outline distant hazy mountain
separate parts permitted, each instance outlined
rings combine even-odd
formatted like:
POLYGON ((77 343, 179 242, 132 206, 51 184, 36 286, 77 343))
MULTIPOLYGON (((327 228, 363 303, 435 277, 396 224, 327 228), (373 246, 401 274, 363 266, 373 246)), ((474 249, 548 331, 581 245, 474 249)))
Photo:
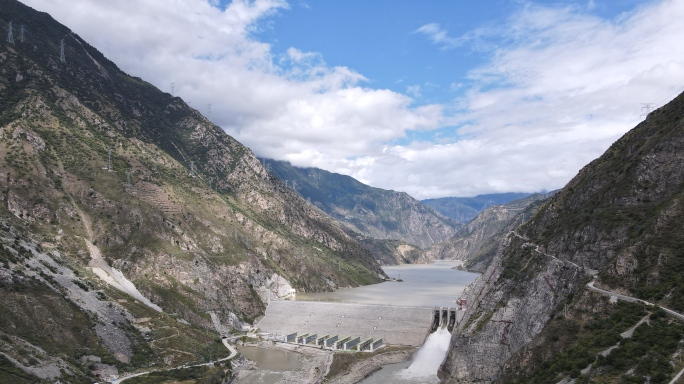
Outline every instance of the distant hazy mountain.
POLYGON ((315 168, 301 168, 293 166, 287 162, 263 159, 265 167, 316 206, 336 219, 349 229, 368 238, 386 240, 397 240, 423 248, 445 240, 454 235, 459 227, 459 223, 441 214, 405 193, 370 187, 350 177, 315 168))
POLYGON ((488 194, 478 195, 474 197, 448 197, 422 200, 422 203, 431 207, 443 215, 454 219, 464 224, 469 222, 485 209, 493 205, 499 205, 506 204, 512 201, 525 198, 531 195, 530 193, 523 193, 509 192, 511 193, 488 194))
POLYGON ((419 263, 426 263, 439 259, 454 259, 463 260, 466 268, 472 271, 484 271, 489 265, 494 256, 499 243, 506 234, 532 217, 534 213, 545 200, 554 193, 547 194, 535 194, 500 205, 493 205, 480 212, 475 218, 465 225, 449 240, 434 245, 425 251, 415 261, 419 263))

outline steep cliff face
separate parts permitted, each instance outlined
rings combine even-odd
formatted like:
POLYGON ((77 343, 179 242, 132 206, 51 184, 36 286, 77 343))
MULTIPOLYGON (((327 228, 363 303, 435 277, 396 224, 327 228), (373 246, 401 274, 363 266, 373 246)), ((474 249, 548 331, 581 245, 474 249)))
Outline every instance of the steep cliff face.
POLYGON ((631 380, 635 382, 667 382, 679 364, 674 358, 681 352, 682 328, 677 322, 662 315, 657 309, 636 304, 612 304, 595 289, 590 291, 587 283, 597 274, 595 285, 604 289, 649 301, 677 311, 684 311, 684 287, 681 280, 684 256, 681 251, 684 240, 681 230, 684 177, 684 95, 680 95, 667 105, 650 114, 647 119, 611 146, 605 154, 585 167, 566 187, 547 202, 531 220, 506 236, 493 263, 476 286, 469 290, 471 306, 459 332, 454 333, 451 350, 443 368, 449 382, 488 380, 503 382, 558 382, 564 379, 631 380), (673 341, 662 345, 642 344, 645 339, 673 341), (650 314, 650 322, 640 323, 641 318, 650 314), (601 324, 616 324, 606 331, 601 324), (562 337, 563 331, 575 337, 562 337), (640 353, 634 353, 637 343, 640 353))
POLYGON ((534 194, 523 199, 513 201, 506 204, 492 206, 487 208, 465 226, 461 227, 453 237, 446 241, 434 245, 422 253, 416 262, 425 263, 440 259, 452 259, 463 260, 467 269, 481 272, 485 270, 493 258, 498 245, 505 234, 532 217, 535 211, 550 194, 534 194))
MULTIPOLYGON (((161 92, 141 79, 130 77, 67 28, 52 19, 13 0, 0 0, 0 26, 6 31, 10 21, 27 29, 25 41, 0 42, 0 221, 6 230, 0 236, 5 251, 2 259, 3 293, 15 327, 25 325, 26 296, 37 306, 46 305, 51 294, 61 295, 66 286, 52 283, 46 276, 70 274, 85 287, 99 286, 107 297, 115 294, 102 287, 111 279, 121 286, 134 286, 145 299, 191 326, 211 326, 206 311, 212 310, 224 322, 236 325, 262 315, 269 296, 282 294, 280 287, 291 285, 298 290, 314 291, 379 282, 383 272, 367 250, 347 234, 332 219, 289 189, 263 167, 254 154, 177 97, 161 92), (49 258, 66 268, 58 273, 41 266, 40 258, 49 258), (42 251, 25 253, 24 244, 42 251), (26 276, 27 262, 36 270, 26 276), (26 291, 25 295, 11 294, 16 289, 26 291), (64 56, 59 55, 63 40, 64 56)), ((141 336, 131 325, 137 316, 112 320, 134 345, 141 336)), ((49 303, 63 306, 66 313, 89 312, 77 299, 49 303)), ((11 337, 21 331, 3 323, 2 332, 11 337)), ((129 347, 119 361, 132 361, 135 348, 129 347)), ((157 357, 161 356, 164 343, 150 345, 157 357)), ((87 333, 96 325, 83 321, 80 329, 87 333)), ((105 343, 110 356, 116 352, 105 343)), ((183 345, 192 351, 191 341, 183 345)))
POLYGON ((303 168, 295 167, 286 162, 270 160, 264 160, 265 165, 276 175, 286 181, 288 185, 350 230, 371 239, 388 240, 398 240, 422 248, 426 248, 435 243, 446 240, 455 233, 460 224, 444 216, 405 193, 385 190, 368 186, 350 177, 325 171, 317 168, 303 168))

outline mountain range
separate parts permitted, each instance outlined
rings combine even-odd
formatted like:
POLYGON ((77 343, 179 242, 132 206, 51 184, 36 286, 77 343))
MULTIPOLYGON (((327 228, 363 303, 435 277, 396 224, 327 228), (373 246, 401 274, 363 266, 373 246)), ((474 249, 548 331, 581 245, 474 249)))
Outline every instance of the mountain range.
POLYGON ((421 202, 426 205, 431 207, 443 215, 456 220, 461 223, 465 224, 471 221, 481 212, 493 205, 501 205, 506 204, 512 201, 522 199, 531 195, 530 193, 498 193, 496 194, 484 194, 473 197, 446 197, 422 200, 421 202))
POLYGON ((163 92, 143 80, 128 75, 72 31, 48 16, 13 0, 1 0, 0 9, 1 27, 24 25, 28 38, 0 44, 0 214, 2 251, 0 255, 0 294, 4 309, 0 321, 2 382, 55 381, 66 372, 67 382, 89 381, 94 371, 154 364, 193 362, 208 352, 200 341, 207 338, 204 328, 213 328, 212 321, 239 326, 261 316, 269 297, 288 295, 293 291, 317 291, 380 282, 385 275, 371 254, 333 220, 265 169, 253 153, 180 99, 163 92), (163 342, 178 331, 184 335, 163 342))
POLYGON ((349 176, 333 173, 317 168, 303 168, 292 166, 289 162, 262 159, 264 166, 313 204, 337 220, 348 230, 367 239, 396 241, 424 249, 453 236, 462 224, 441 214, 405 193, 371 187, 360 182, 349 176))
POLYGON ((216 384, 230 380, 230 366, 190 366, 228 356, 221 339, 259 320, 270 299, 290 297, 293 292, 311 292, 376 283, 386 278, 379 264, 415 263, 447 258, 463 259, 466 268, 483 273, 466 291, 463 319, 457 324, 440 371, 444 383, 492 382, 497 383, 668 383, 683 366, 684 318, 684 93, 656 111, 579 172, 562 190, 549 194, 501 194, 417 201, 404 193, 369 187, 347 176, 260 158, 182 100, 124 72, 66 26, 14 0, 0 0, 0 27, 23 25, 29 38, 0 42, 0 303, 0 382, 16 383, 55 382, 86 383, 124 371, 185 366, 182 377, 216 384))

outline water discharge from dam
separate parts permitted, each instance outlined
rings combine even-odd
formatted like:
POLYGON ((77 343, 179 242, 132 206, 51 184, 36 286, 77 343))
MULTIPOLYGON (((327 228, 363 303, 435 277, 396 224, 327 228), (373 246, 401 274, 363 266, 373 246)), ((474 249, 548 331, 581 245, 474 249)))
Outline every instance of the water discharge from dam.
MULTIPOLYGON (((384 270, 391 278, 401 278, 403 282, 388 282, 367 286, 337 290, 333 292, 297 294, 295 299, 302 304, 291 303, 284 307, 287 302, 277 301, 271 303, 267 312, 282 309, 298 308, 308 304, 312 309, 297 309, 293 316, 289 310, 279 315, 279 324, 290 321, 294 318, 301 321, 299 328, 290 325, 277 332, 312 332, 311 327, 319 318, 323 320, 329 318, 330 328, 339 333, 347 321, 368 317, 369 306, 388 313, 374 314, 371 325, 378 324, 378 330, 389 327, 378 335, 387 341, 391 338, 395 323, 389 322, 386 327, 384 322, 394 318, 392 311, 404 311, 403 306, 425 309, 424 327, 420 330, 422 337, 417 344, 397 342, 404 345, 422 345, 411 360, 396 364, 389 364, 360 383, 369 384, 389 383, 398 384, 425 384, 438 383, 437 370, 446 355, 451 337, 445 325, 439 324, 438 328, 425 339, 424 335, 430 328, 433 308, 455 308, 455 298, 460 296, 464 288, 480 275, 454 269, 461 262, 447 261, 438 261, 432 264, 419 265, 385 266, 384 270), (321 301, 334 303, 320 303, 316 306, 306 301, 321 301), (336 313, 330 313, 330 307, 337 308, 336 313), (341 314, 346 316, 336 320, 341 314), (307 318, 300 318, 302 314, 307 318)), ((270 360, 268 356, 254 356, 249 359, 257 362, 257 369, 251 377, 238 381, 239 384, 267 383, 279 381, 283 372, 288 370, 268 369, 259 365, 260 360, 270 360)), ((404 335, 402 341, 409 341, 405 328, 408 319, 412 318, 408 312, 401 312, 402 319, 397 325, 398 335, 404 335)), ((265 324, 271 315, 267 315, 259 325, 269 332, 265 324)), ((327 329, 317 331, 322 334, 330 333, 327 329)), ((353 333, 345 330, 343 336, 353 333)))
POLYGON ((383 369, 360 382, 360 384, 381 384, 385 383, 404 384, 421 384, 440 383, 436 373, 447 352, 451 335, 446 328, 440 328, 429 336, 424 344, 414 356, 411 361, 384 366, 383 369))
MULTIPOLYGON (((448 307, 455 307, 455 300, 461 293, 465 287, 477 278, 478 274, 453 269, 461 264, 460 262, 448 261, 437 261, 431 264, 417 265, 384 266, 383 270, 392 278, 401 278, 404 282, 390 282, 368 286, 339 290, 332 292, 297 295, 297 300, 322 300, 380 304, 393 304, 400 302, 405 305, 448 307)), ((451 336, 446 327, 440 327, 429 335, 419 350, 410 361, 387 365, 377 372, 360 382, 364 384, 426 384, 439 383, 437 371, 447 353, 451 336)))

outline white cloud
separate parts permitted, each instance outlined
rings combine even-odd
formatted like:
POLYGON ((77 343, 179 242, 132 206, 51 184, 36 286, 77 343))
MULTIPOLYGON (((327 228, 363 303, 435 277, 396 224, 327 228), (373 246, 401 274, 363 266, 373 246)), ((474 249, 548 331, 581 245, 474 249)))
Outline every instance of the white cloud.
POLYGON ((415 98, 420 98, 422 94, 421 91, 421 86, 419 85, 413 85, 411 86, 407 86, 406 91, 406 93, 414 97, 415 98))
POLYGON ((253 39, 251 33, 265 27, 264 18, 289 6, 282 0, 235 0, 222 11, 204 0, 188 0, 170 3, 163 0, 24 0, 28 5, 49 13, 78 33, 130 74, 142 77, 166 91, 175 83, 175 93, 203 112, 212 103, 212 120, 262 156, 288 160, 303 166, 314 166, 354 176, 374 186, 405 191, 419 198, 468 195, 498 191, 530 191, 562 187, 587 162, 599 155, 608 145, 638 122, 642 102, 663 103, 684 85, 684 22, 684 1, 668 0, 655 2, 610 21, 592 15, 586 7, 541 7, 527 3, 505 23, 494 28, 485 26, 454 38, 438 24, 428 24, 417 30, 443 49, 462 47, 491 54, 485 65, 470 71, 467 82, 450 85, 452 90, 467 93, 449 105, 415 106, 413 98, 432 85, 408 88, 405 95, 387 90, 367 88, 364 76, 345 67, 328 66, 320 54, 291 48, 284 55, 274 56, 269 45, 253 39), (458 125, 458 141, 434 143, 422 140, 403 144, 409 130, 418 138, 423 131, 458 125))
POLYGON ((364 87, 365 77, 345 67, 327 65, 319 53, 290 48, 285 55, 274 57, 270 46, 251 37, 252 32, 263 26, 264 17, 289 6, 283 0, 235 0, 222 11, 204 0, 190 0, 170 3, 163 0, 125 0, 106 2, 95 0, 26 0, 29 5, 49 13, 83 37, 130 74, 142 77, 166 91, 170 91, 170 84, 175 82, 175 94, 184 98, 189 104, 206 113, 206 105, 212 104, 211 118, 237 139, 263 156, 291 160, 299 165, 342 164, 349 159, 377 154, 385 142, 404 137, 407 130, 424 130, 438 127, 442 120, 442 109, 439 105, 415 107, 411 98, 403 94, 364 87))
POLYGON ((424 34, 431 40, 433 44, 439 45, 445 48, 454 48, 463 45, 463 39, 456 38, 449 36, 447 31, 442 28, 439 24, 435 23, 429 23, 418 28, 415 32, 424 34))
POLYGON ((376 165, 370 172, 364 168, 364 177, 369 180, 384 180, 377 186, 392 187, 420 197, 473 194, 496 191, 530 191, 562 187, 580 168, 599 155, 614 141, 638 123, 641 103, 650 102, 662 105, 684 89, 684 46, 679 42, 684 34, 684 2, 669 0, 642 7, 615 20, 602 19, 575 8, 552 8, 529 5, 513 16, 502 29, 501 44, 487 64, 470 72, 470 80, 474 85, 463 98, 456 100, 454 107, 461 111, 451 122, 460 125, 461 141, 440 145, 414 142, 406 146, 395 146, 385 152, 394 159, 392 175, 404 175, 396 178, 384 177, 390 168, 376 165), (420 183, 407 183, 402 178, 408 175, 420 177, 420 183))

